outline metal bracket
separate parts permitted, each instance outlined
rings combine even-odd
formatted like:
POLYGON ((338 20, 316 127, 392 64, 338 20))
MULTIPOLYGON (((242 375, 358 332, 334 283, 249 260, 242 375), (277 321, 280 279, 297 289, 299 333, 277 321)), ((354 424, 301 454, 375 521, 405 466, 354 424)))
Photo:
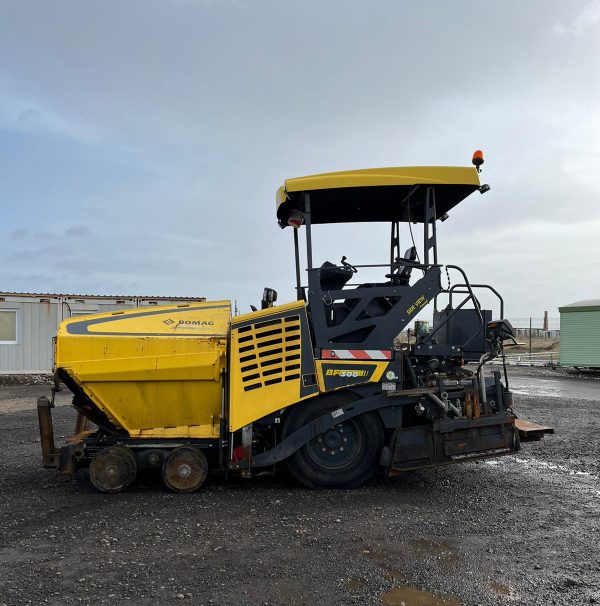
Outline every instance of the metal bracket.
POLYGON ((51 468, 59 467, 59 451, 55 445, 52 418, 50 410, 53 405, 46 396, 38 397, 37 404, 38 418, 42 451, 42 458, 44 467, 51 468))

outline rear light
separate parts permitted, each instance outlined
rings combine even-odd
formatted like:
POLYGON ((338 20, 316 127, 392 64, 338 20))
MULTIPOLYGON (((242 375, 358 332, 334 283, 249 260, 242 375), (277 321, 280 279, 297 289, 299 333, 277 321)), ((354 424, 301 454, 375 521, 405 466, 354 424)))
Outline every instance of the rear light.
POLYGON ((301 226, 304 220, 304 213, 296 209, 291 209, 287 222, 289 226, 291 226, 297 229, 301 226))
POLYGON ((238 462, 247 459, 247 451, 245 447, 241 446, 236 446, 233 450, 233 454, 232 461, 234 462, 238 462))

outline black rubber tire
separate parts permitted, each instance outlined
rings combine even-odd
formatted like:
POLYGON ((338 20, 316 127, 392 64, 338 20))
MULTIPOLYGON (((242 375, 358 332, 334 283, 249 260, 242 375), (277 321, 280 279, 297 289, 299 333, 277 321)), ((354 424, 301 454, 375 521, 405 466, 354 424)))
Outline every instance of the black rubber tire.
MULTIPOLYGON (((360 485, 369 479, 378 468, 384 437, 383 427, 377 414, 372 412, 363 414, 343 422, 324 434, 315 438, 291 455, 286 461, 289 470, 303 484, 311 488, 352 488, 360 485), (342 443, 346 450, 337 446, 335 455, 328 448, 327 443, 339 444, 341 433, 347 427, 346 437, 348 441, 342 443), (326 461, 330 452, 332 460, 326 461)), ((341 392, 295 405, 284 424, 283 436, 286 437, 307 423, 327 412, 356 401, 357 397, 353 394, 341 392)))
POLYGON ((118 445, 105 448, 101 451, 92 459, 89 469, 89 476, 92 483, 97 490, 104 493, 116 493, 121 491, 128 487, 135 479, 137 474, 137 465, 135 457, 132 451, 127 447, 118 445))
POLYGON ((197 448, 184 446, 174 449, 165 459, 162 466, 162 477, 165 484, 168 488, 174 492, 181 493, 190 493, 199 489, 206 479, 208 475, 208 462, 203 452, 197 448))

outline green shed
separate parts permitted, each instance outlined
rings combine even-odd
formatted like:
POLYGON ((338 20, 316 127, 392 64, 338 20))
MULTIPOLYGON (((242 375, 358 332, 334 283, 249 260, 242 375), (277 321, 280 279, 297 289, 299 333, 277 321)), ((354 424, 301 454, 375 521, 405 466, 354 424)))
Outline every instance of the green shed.
POLYGON ((600 299, 593 299, 576 302, 559 308, 560 316, 560 366, 568 366, 592 368, 600 368, 600 299))

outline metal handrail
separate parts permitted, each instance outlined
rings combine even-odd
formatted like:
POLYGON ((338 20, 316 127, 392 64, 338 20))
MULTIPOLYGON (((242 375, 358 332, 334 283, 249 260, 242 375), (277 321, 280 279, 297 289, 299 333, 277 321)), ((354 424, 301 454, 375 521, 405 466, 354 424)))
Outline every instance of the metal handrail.
MULTIPOLYGON (((484 323, 480 305, 474 294, 471 286, 465 272, 460 267, 453 265, 446 265, 446 269, 455 269, 461 273, 465 282, 464 286, 468 289, 469 296, 456 308, 450 311, 450 312, 446 319, 423 339, 423 343, 424 343, 431 339, 443 326, 447 324, 451 317, 471 299, 479 317, 479 329, 460 347, 464 349, 480 334, 484 327, 484 323)), ((447 292, 451 293, 452 289, 451 288, 441 292, 447 292)))
MULTIPOLYGON (((471 286, 473 289, 478 288, 485 288, 491 291, 496 295, 500 302, 500 317, 504 319, 504 304, 502 296, 491 286, 486 284, 472 284, 471 286)), ((456 284, 451 287, 448 291, 444 291, 449 293, 449 304, 452 308, 452 293, 466 293, 469 291, 460 291, 455 289, 459 288, 466 287, 466 284, 456 284)))
MULTIPOLYGON (((380 267, 387 268, 394 267, 392 268, 409 266, 418 269, 425 270, 434 267, 444 267, 440 264, 425 264, 417 263, 406 260, 404 263, 400 262, 390 265, 389 263, 383 264, 362 264, 358 265, 350 264, 355 268, 375 268, 380 267)), ((326 268, 318 267, 306 268, 306 271, 319 271, 323 269, 329 269, 334 268, 343 269, 347 269, 347 266, 333 264, 326 268)))

